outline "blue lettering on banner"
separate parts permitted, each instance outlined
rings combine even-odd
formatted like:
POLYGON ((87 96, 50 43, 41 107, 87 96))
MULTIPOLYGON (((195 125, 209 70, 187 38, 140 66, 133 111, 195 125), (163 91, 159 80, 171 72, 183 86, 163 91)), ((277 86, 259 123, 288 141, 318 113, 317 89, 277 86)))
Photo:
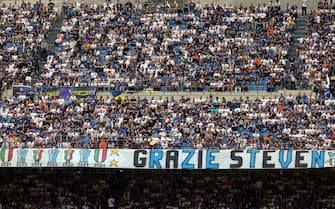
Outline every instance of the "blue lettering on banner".
POLYGON ((257 150, 248 150, 247 153, 250 153, 250 168, 255 168, 256 153, 258 153, 261 151, 257 150))
POLYGON ((215 160, 215 157, 211 154, 221 152, 218 150, 207 150, 206 155, 206 168, 213 169, 218 169, 219 166, 218 163, 213 163, 211 162, 215 160))
MULTIPOLYGON (((301 169, 305 169, 309 168, 314 169, 331 168, 335 168, 335 150, 329 150, 260 150, 256 149, 242 150, 199 150, 195 149, 177 150, 146 149, 140 150, 123 150, 117 150, 118 154, 118 168, 133 169, 133 168, 144 169, 235 169, 239 168, 244 169, 301 169)), ((10 159, 0 156, 0 166, 29 167, 66 167, 70 166, 79 167, 91 167, 95 166, 95 157, 90 155, 97 150, 91 149, 74 149, 73 158, 71 161, 72 165, 65 164, 63 154, 68 149, 41 148, 43 149, 0 149, 4 156, 10 151, 10 159), (16 164, 6 164, 6 162, 16 160, 16 164)))
POLYGON ((184 160, 183 161, 181 167, 182 165, 182 169, 193 169, 195 167, 193 163, 191 164, 189 163, 190 159, 194 156, 195 152, 195 150, 185 150, 181 151, 184 153, 188 153, 188 154, 184 160))
POLYGON ((27 149, 20 149, 22 150, 17 150, 18 158, 18 163, 21 164, 21 165, 26 163, 26 159, 28 151, 27 149))
POLYGON ((281 165, 282 168, 288 168, 289 165, 292 161, 292 150, 287 150, 287 154, 285 162, 284 159, 284 152, 285 152, 284 150, 280 150, 279 153, 279 161, 281 165))
POLYGON ((154 168, 156 164, 156 167, 160 169, 161 167, 160 160, 162 159, 163 155, 163 151, 161 150, 151 150, 150 153, 149 168, 154 168))
POLYGON ((316 168, 316 165, 317 163, 319 168, 323 168, 324 166, 325 151, 312 151, 312 159, 311 166, 312 168, 316 168))

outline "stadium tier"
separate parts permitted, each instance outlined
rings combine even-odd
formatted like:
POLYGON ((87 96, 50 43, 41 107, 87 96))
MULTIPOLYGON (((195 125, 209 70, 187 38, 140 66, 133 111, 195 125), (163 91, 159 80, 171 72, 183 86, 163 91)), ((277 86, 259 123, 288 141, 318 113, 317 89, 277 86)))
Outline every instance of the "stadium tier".
POLYGON ((295 97, 283 95, 277 98, 237 99, 228 102, 223 98, 188 98, 184 97, 179 100, 171 98, 150 99, 132 98, 123 97, 119 99, 79 98, 72 96, 66 99, 42 97, 37 101, 8 99, 0 101, 0 120, 1 146, 6 148, 143 148, 147 149, 152 148, 169 149, 176 148, 188 148, 201 149, 205 148, 226 149, 267 149, 271 150, 282 149, 316 149, 329 150, 334 149, 334 109, 335 101, 321 97, 311 97, 304 95, 299 95, 295 97))
POLYGON ((55 53, 49 56, 46 62, 44 71, 37 85, 50 86, 78 86, 109 87, 121 90, 141 90, 147 88, 151 88, 155 90, 180 91, 188 90, 195 91, 211 90, 222 91, 232 91, 239 89, 243 91, 254 90, 267 90, 271 86, 270 91, 281 88, 285 85, 286 75, 285 68, 290 40, 290 32, 294 27, 294 19, 297 14, 293 10, 281 10, 277 7, 245 8, 214 7, 208 6, 203 8, 197 7, 188 13, 173 11, 144 12, 129 4, 124 6, 103 4, 103 6, 92 7, 82 4, 76 7, 70 8, 56 39, 55 53))
POLYGON ((290 50, 295 50, 296 33, 298 12, 296 5, 281 6, 278 2, 241 7, 206 5, 202 7, 196 4, 187 7, 187 11, 171 9, 149 11, 139 6, 138 2, 123 4, 106 3, 102 5, 66 4, 65 17, 58 17, 61 24, 59 32, 55 31, 55 40, 47 40, 47 31, 56 20, 56 15, 53 2, 46 5, 40 3, 32 4, 28 3, 3 5, 2 10, 3 15, 2 64, 5 70, 2 76, 2 89, 7 89, 13 84, 28 84, 37 87, 99 87, 118 91, 152 89, 160 91, 266 91, 271 92, 286 88, 291 89, 300 88, 307 89, 312 88, 317 92, 329 94, 329 90, 333 91, 333 44, 332 35, 334 15, 328 4, 319 4, 320 9, 312 12, 308 18, 306 35, 296 50, 298 54, 297 60, 292 60, 295 56, 289 54, 290 50), (47 52, 49 41, 54 47, 47 52), (325 26, 328 30, 323 32, 325 26))
POLYGON ((330 209, 335 207, 334 180, 334 171, 314 170, 293 172, 289 171, 279 172, 275 171, 231 172, 222 171, 208 172, 193 172, 187 171, 181 172, 151 171, 145 172, 123 171, 108 171, 100 172, 77 170, 49 170, 45 171, 35 170, 8 170, 5 172, 1 171, 0 176, 4 181, 0 181, 0 205, 6 209, 29 208, 39 208, 66 209, 70 208, 91 209, 99 208, 108 209, 114 208, 127 209, 193 209, 198 208, 205 209, 209 208, 226 209, 330 209))
POLYGON ((335 2, 331 0, 319 0, 316 8, 309 8, 317 1, 302 0, 282 3, 278 0, 252 2, 248 5, 234 6, 242 0, 226 0, 215 6, 210 0, 195 3, 187 0, 116 1, 56 1, 48 0, 33 2, 1 0, 0 10, 0 209, 225 209, 335 209, 334 175, 335 159, 335 72, 335 2))
MULTIPOLYGON (((197 7, 187 13, 173 11, 143 12, 130 4, 123 6, 118 4, 93 7, 83 4, 69 7, 56 40, 55 52, 47 58, 43 72, 35 86, 54 86, 56 90, 49 92, 49 96, 43 96, 37 101, 26 100, 21 94, 15 99, 2 100, 1 118, 2 146, 6 148, 51 148, 164 148, 269 149, 333 149, 333 100, 321 97, 313 98, 302 95, 295 98, 289 96, 271 99, 266 99, 225 101, 221 98, 201 98, 194 100, 184 98, 179 101, 161 99, 155 100, 131 99, 116 101, 112 99, 101 100, 91 95, 85 86, 98 87, 108 87, 113 90, 139 90, 145 88, 161 90, 205 90, 230 91, 238 89, 245 90, 267 90, 269 86, 278 89, 285 86, 287 75, 294 77, 295 69, 285 70, 285 66, 288 59, 287 52, 291 38, 290 33, 294 28, 297 12, 295 7, 280 8, 272 5, 246 8, 242 7, 238 8, 207 6, 203 8, 197 7), (92 96, 90 99, 80 99, 79 96, 92 96)), ((304 69, 305 65, 298 69, 304 71, 304 76, 298 76, 298 79, 311 80, 305 86, 315 85, 326 92, 330 83, 328 73, 333 71, 332 65, 322 64, 322 76, 306 76, 319 65, 304 69)), ((22 5, 2 8, 10 14, 18 10, 45 11, 48 15, 51 9, 40 4, 34 6, 22 5)), ((333 17, 331 10, 322 10, 322 14, 326 14, 329 28, 333 17)), ((310 19, 316 14, 312 13, 310 19)))
POLYGON ((299 63, 298 76, 302 78, 301 82, 305 85, 309 85, 313 87, 315 92, 324 93, 334 88, 334 63, 335 59, 334 55, 335 51, 335 35, 334 12, 330 12, 325 6, 319 5, 320 9, 312 12, 308 17, 306 35, 300 42, 301 42, 297 50, 299 57, 299 63))
POLYGON ((27 84, 32 85, 32 79, 33 73, 38 66, 38 61, 43 52, 46 53, 45 39, 48 31, 51 27, 57 16, 52 4, 44 5, 38 1, 34 4, 22 2, 22 4, 14 4, 9 6, 5 4, 0 6, 0 66, 1 70, 0 74, 1 82, 1 91, 11 88, 13 84, 27 84))
POLYGON ((299 59, 294 62, 289 54, 295 28, 299 28, 297 6, 282 7, 276 2, 268 4, 246 7, 189 5, 187 10, 166 9, 151 11, 140 8, 138 3, 91 5, 80 3, 68 4, 61 17, 56 15, 53 2, 45 5, 40 2, 34 4, 24 3, 1 6, 3 33, 1 63, 3 67, 2 84, 3 90, 12 84, 14 96, 0 101, 0 143, 3 148, 85 148, 172 149, 177 148, 190 149, 255 149, 278 150, 282 149, 309 150, 313 149, 330 150, 334 148, 334 102, 332 96, 334 36, 334 14, 331 2, 321 1, 317 10, 311 12, 307 18, 306 33, 296 51, 299 59), (146 88, 162 91, 238 91, 259 90, 272 91, 287 87, 293 83, 306 88, 312 87, 317 95, 283 95, 279 97, 227 100, 223 97, 173 98, 143 98, 125 97, 125 90, 139 91, 146 88), (39 52, 47 49, 52 35, 50 29, 53 22, 62 23, 54 41, 54 52, 48 55, 39 52), (114 95, 110 98, 98 98, 95 92, 105 88, 114 95), (44 56, 44 66, 39 75, 38 64, 31 61, 44 56), (34 68, 23 63, 33 64, 34 68))

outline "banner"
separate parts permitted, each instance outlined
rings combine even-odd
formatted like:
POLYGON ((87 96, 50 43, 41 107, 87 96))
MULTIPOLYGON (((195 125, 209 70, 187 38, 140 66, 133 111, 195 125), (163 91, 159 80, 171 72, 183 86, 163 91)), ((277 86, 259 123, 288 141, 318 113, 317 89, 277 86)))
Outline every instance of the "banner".
POLYGON ((92 87, 73 87, 69 89, 69 94, 70 96, 74 95, 72 96, 83 97, 90 97, 94 98, 96 93, 96 88, 92 87))
POLYGON ((94 98, 96 94, 96 88, 94 87, 39 87, 35 90, 39 93, 44 93, 49 97, 54 97, 69 98, 70 96, 85 97, 89 97, 94 98))
POLYGON ((13 85, 13 96, 16 97, 21 96, 19 95, 24 95, 28 98, 32 99, 34 97, 34 93, 32 88, 31 86, 21 85, 13 85))
POLYGON ((60 92, 60 88, 54 87, 50 87, 46 88, 44 92, 45 92, 48 97, 59 97, 61 95, 60 92))
POLYGON ((335 151, 307 150, 280 150, 276 151, 254 150, 185 150, 133 149, 0 149, 0 167, 86 167, 107 168, 140 169, 291 169, 320 168, 335 167, 335 151))

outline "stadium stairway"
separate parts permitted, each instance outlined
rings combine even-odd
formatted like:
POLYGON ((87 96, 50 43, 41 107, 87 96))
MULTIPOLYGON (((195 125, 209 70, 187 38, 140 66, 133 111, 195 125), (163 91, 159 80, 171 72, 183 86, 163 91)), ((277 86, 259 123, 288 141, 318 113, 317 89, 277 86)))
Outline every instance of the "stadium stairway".
POLYGON ((53 53, 55 42, 57 35, 61 28, 62 23, 64 16, 58 14, 57 18, 55 22, 51 28, 49 30, 47 34, 46 41, 48 47, 47 50, 47 54, 41 54, 41 56, 39 56, 39 61, 38 66, 39 64, 39 69, 35 71, 35 74, 33 79, 36 79, 40 74, 41 70, 42 70, 45 63, 48 55, 53 53))
POLYGON ((306 17, 303 17, 301 16, 296 19, 296 28, 292 34, 291 32, 291 35, 292 41, 288 51, 288 56, 291 57, 295 58, 295 60, 298 60, 298 55, 296 51, 297 48, 300 43, 299 40, 300 40, 305 36, 306 30, 306 21, 307 23, 306 17))
MULTIPOLYGON (((291 32, 291 43, 288 50, 288 61, 286 64, 286 73, 292 72, 294 77, 298 76, 297 75, 296 73, 299 68, 299 56, 297 52, 297 49, 304 37, 306 32, 306 17, 299 16, 296 20, 296 23, 295 28, 293 32, 291 32)), ((286 81, 286 88, 290 90, 299 89, 301 88, 292 80, 288 81, 286 81)))
POLYGON ((55 41, 57 37, 57 35, 61 28, 63 19, 65 17, 62 15, 58 15, 56 21, 53 26, 49 31, 49 36, 48 34, 47 40, 49 52, 50 54, 50 50, 52 51, 54 50, 55 42, 55 41))

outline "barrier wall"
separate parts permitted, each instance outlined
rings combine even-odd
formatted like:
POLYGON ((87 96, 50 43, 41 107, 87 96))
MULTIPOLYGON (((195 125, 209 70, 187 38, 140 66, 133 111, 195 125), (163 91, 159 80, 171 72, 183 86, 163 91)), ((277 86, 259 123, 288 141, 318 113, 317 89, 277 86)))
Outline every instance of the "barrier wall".
POLYGON ((138 169, 295 169, 318 168, 325 168, 334 167, 335 159, 335 151, 313 150, 279 150, 275 151, 265 150, 189 150, 191 149, 179 150, 141 149, 0 149, 0 167, 84 167, 107 168, 138 169))

